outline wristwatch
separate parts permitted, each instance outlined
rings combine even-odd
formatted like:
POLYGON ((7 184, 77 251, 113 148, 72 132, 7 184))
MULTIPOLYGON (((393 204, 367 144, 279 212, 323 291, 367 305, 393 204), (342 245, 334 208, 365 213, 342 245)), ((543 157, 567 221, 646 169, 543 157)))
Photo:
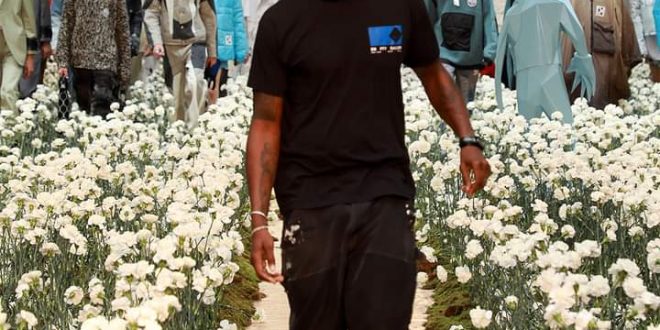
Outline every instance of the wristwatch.
POLYGON ((483 151, 484 150, 484 146, 476 136, 466 136, 459 139, 459 144, 460 148, 462 148, 468 146, 473 146, 477 147, 481 150, 483 151))

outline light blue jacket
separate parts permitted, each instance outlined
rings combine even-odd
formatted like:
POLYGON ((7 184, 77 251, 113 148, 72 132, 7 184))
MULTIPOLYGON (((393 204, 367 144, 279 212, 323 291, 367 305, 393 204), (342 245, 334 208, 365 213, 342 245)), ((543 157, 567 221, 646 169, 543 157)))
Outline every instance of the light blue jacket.
MULTIPOLYGON (((656 0, 653 11, 656 28, 656 32, 660 31, 660 0, 656 0)), ((656 36, 658 44, 659 48, 660 46, 660 33, 657 33, 656 36)))
POLYGON ((56 17, 61 17, 63 8, 63 0, 53 0, 51 4, 51 15, 55 16, 56 17))
POLYGON ((214 0, 217 22, 217 50, 218 60, 223 62, 232 61, 242 62, 247 58, 249 51, 249 41, 248 41, 244 15, 241 0, 214 0))
POLYGON ((440 51, 440 59, 444 62, 463 69, 473 69, 482 67, 485 62, 492 62, 496 56, 498 35, 496 17, 493 0, 425 0, 429 16, 433 24, 440 51))

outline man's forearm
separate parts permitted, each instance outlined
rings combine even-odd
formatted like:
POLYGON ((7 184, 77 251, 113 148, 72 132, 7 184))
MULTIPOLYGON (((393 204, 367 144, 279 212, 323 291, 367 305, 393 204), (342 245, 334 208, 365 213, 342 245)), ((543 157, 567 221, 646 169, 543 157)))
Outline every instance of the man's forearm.
POLYGON ((260 120, 253 120, 251 132, 248 139, 247 157, 247 172, 249 189, 252 209, 258 211, 267 212, 271 196, 271 192, 273 187, 277 168, 277 162, 279 155, 279 129, 272 128, 271 125, 260 120))
POLYGON ((440 62, 438 61, 433 64, 423 68, 416 68, 415 70, 422 82, 431 103, 441 117, 453 130, 458 137, 472 136, 474 132, 470 123, 469 116, 463 97, 453 81, 440 62))
MULTIPOLYGON (((268 96, 258 95, 255 98, 255 112, 253 116, 247 144, 247 178, 252 210, 267 213, 277 170, 280 148, 280 136, 281 130, 280 126, 281 106, 279 99, 268 96)), ((252 217, 253 221, 253 226, 259 226, 265 224, 266 220, 258 217, 252 217)))

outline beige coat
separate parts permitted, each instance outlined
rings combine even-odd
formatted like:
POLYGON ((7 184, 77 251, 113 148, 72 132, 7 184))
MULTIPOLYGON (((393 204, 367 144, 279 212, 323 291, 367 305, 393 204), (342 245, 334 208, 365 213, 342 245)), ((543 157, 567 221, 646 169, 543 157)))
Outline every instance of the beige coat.
MULTIPOLYGON (((588 46, 592 53, 597 79, 595 96, 591 99, 590 104, 595 107, 602 108, 611 103, 616 104, 619 99, 626 99, 630 97, 630 91, 628 80, 632 68, 639 63, 642 59, 628 5, 627 0, 593 0, 593 25, 591 18, 591 0, 572 0, 575 11, 583 27, 588 46)), ((573 54, 574 50, 568 41, 564 39, 564 65, 567 67, 573 54)), ((567 85, 572 87, 572 77, 567 77, 567 85)), ((579 96, 574 93, 573 100, 579 96)))
POLYGON ((11 53, 15 60, 22 65, 25 61, 27 53, 35 54, 38 49, 38 42, 36 36, 36 23, 33 0, 0 0, 0 28, 3 32, 6 42, 11 53))
POLYGON ((209 57, 217 57, 216 38, 216 16, 212 6, 209 2, 214 0, 147 0, 145 3, 145 13, 144 22, 152 38, 153 44, 158 44, 182 46, 198 43, 205 43, 209 57))

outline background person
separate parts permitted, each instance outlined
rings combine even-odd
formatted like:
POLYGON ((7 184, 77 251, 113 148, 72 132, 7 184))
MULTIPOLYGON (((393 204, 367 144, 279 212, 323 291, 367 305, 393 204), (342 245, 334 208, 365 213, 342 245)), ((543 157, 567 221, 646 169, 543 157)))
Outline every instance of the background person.
POLYGON ((129 22, 130 45, 131 63, 131 73, 130 84, 132 84, 140 78, 142 74, 142 62, 144 51, 142 44, 142 29, 144 14, 142 6, 143 5, 142 0, 126 0, 129 22))
POLYGON ((99 115, 105 118, 110 112, 110 105, 119 100, 119 91, 124 90, 128 87, 130 76, 130 52, 129 29, 127 9, 125 0, 102 1, 94 0, 65 0, 56 56, 60 75, 68 77, 68 68, 72 67, 75 74, 74 87, 76 94, 76 99, 81 109, 86 111, 93 115, 99 115))
POLYGON ((59 33, 59 31, 61 24, 63 5, 64 0, 52 0, 51 4, 51 23, 52 33, 51 46, 54 52, 57 48, 57 44, 59 33))
MULTIPOLYGON (((609 104, 617 104, 620 99, 626 99, 630 97, 629 77, 634 67, 643 60, 641 55, 628 5, 628 0, 572 0, 572 5, 584 31, 588 47, 592 55, 597 79, 595 94, 589 103, 591 106, 602 109, 609 104)), ((568 67, 575 50, 568 38, 564 37, 563 55, 564 67, 568 67)), ((566 75, 566 86, 573 86, 573 80, 570 75, 566 75)), ((571 103, 581 95, 576 90, 571 96, 571 103)))
POLYGON ((218 97, 222 97, 226 96, 226 91, 222 90, 222 86, 226 83, 230 61, 236 64, 246 62, 249 57, 250 46, 247 34, 244 14, 242 4, 240 0, 214 0, 217 19, 217 52, 219 69, 214 86, 214 90, 209 92, 209 98, 211 103, 215 103, 218 97))
POLYGON ((651 79, 655 82, 660 82, 660 47, 657 40, 657 33, 655 24, 655 20, 653 16, 653 10, 656 0, 630 0, 630 11, 634 25, 641 53, 647 60, 651 69, 651 79))
POLYGON ((479 70, 488 65, 492 64, 497 50, 497 25, 495 8, 492 0, 426 0, 427 9, 433 24, 438 44, 440 48, 440 58, 448 71, 454 78, 465 100, 469 102, 474 100, 476 88, 479 77, 479 70))
POLYGON ((21 77, 30 77, 34 71, 34 55, 38 50, 38 41, 36 37, 36 25, 32 0, 1 0, 0 5, 0 109, 15 110, 19 94, 18 87, 21 77))
POLYGON ((35 55, 34 59, 35 67, 33 74, 26 78, 21 79, 19 85, 20 97, 23 98, 29 97, 36 89, 38 84, 42 84, 44 75, 48 60, 53 53, 50 42, 52 37, 51 16, 50 5, 48 0, 33 0, 34 4, 34 11, 36 20, 37 34, 37 39, 39 43, 39 50, 35 55))
POLYGON ((145 23, 154 45, 153 54, 158 57, 167 56, 165 65, 171 70, 172 86, 175 101, 176 119, 185 121, 191 127, 196 125, 199 115, 206 111, 207 86, 204 77, 204 69, 213 65, 217 59, 216 36, 216 17, 211 0, 176 0, 168 1, 168 6, 164 5, 163 0, 148 0, 145 4, 145 23))

